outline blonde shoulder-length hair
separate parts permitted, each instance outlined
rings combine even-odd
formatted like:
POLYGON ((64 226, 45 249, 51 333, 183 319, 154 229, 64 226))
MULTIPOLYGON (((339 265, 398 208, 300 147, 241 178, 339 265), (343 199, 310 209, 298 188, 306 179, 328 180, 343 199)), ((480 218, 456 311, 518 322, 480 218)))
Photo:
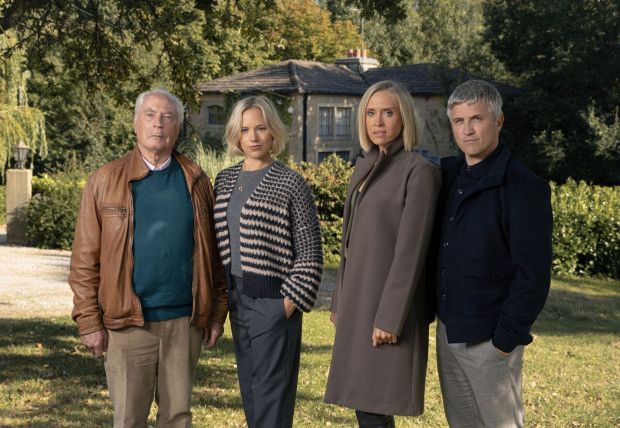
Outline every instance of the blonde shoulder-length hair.
POLYGON ((240 142, 242 125, 242 116, 245 111, 254 108, 260 109, 266 125, 273 138, 273 142, 271 151, 274 156, 277 155, 283 151, 288 140, 288 133, 286 128, 279 116, 275 107, 271 101, 265 97, 260 96, 252 96, 239 100, 233 107, 225 128, 224 141, 227 146, 229 154, 233 156, 244 155, 240 142))
POLYGON ((370 99, 376 92, 387 91, 393 95, 398 101, 399 108, 402 119, 403 125, 402 135, 404 144, 404 150, 409 151, 413 150, 420 140, 419 132, 413 100, 409 92, 399 84, 393 81, 388 80, 375 83, 367 89, 362 98, 359 105, 357 118, 358 132, 361 147, 364 151, 368 152, 374 145, 370 139, 366 126, 366 110, 370 99))

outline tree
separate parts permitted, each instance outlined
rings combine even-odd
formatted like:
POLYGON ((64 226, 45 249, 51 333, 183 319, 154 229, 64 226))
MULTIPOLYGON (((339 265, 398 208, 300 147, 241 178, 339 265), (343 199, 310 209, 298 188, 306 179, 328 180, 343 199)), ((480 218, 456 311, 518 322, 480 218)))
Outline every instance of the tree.
POLYGON ((16 44, 16 38, 10 33, 0 34, 0 50, 10 50, 11 54, 4 58, 0 64, 0 175, 2 175, 12 155, 12 148, 22 141, 34 150, 38 150, 40 156, 46 156, 47 144, 45 129, 45 117, 41 111, 28 106, 26 83, 30 73, 23 68, 25 60, 22 51, 11 48, 16 44))
POLYGON ((212 46, 208 45, 202 37, 206 23, 204 15, 192 0, 169 1, 165 0, 148 0, 136 2, 114 1, 107 2, 60 0, 51 2, 36 0, 3 0, 0 4, 0 27, 5 31, 10 29, 20 36, 15 48, 25 48, 28 54, 29 65, 45 63, 50 47, 54 48, 66 64, 71 64, 65 71, 74 81, 85 82, 90 89, 102 89, 113 94, 119 99, 127 97, 120 82, 130 82, 142 87, 163 76, 170 78, 172 89, 188 102, 197 102, 198 96, 195 86, 196 81, 210 77, 217 71, 217 58, 212 46), (150 61, 140 64, 134 60, 145 55, 150 56, 150 61))
POLYGON ((510 78, 503 69, 501 64, 491 53, 489 44, 483 40, 484 20, 481 0, 475 0, 467 2, 456 2, 449 0, 402 0, 398 3, 403 11, 403 19, 393 21, 376 14, 366 23, 366 40, 369 48, 384 66, 394 66, 417 63, 433 63, 453 68, 480 76, 503 80, 510 78))
POLYGON ((518 130, 512 143, 513 147, 523 155, 539 173, 562 182, 569 176, 605 184, 620 184, 620 176, 609 162, 620 162, 616 144, 602 143, 597 135, 604 126, 613 126, 620 101, 620 37, 619 33, 620 3, 616 0, 599 0, 538 2, 534 0, 515 1, 501 0, 486 3, 484 10, 487 25, 485 35, 495 54, 522 83, 523 94, 516 103, 508 119, 515 123, 514 129, 518 130))
POLYGON ((322 9, 312 0, 278 0, 278 12, 275 16, 271 31, 265 36, 275 47, 275 51, 271 58, 275 60, 300 59, 327 62, 332 62, 338 57, 344 56, 349 49, 361 46, 361 39, 354 24, 348 20, 336 20, 330 23, 330 13, 322 9))

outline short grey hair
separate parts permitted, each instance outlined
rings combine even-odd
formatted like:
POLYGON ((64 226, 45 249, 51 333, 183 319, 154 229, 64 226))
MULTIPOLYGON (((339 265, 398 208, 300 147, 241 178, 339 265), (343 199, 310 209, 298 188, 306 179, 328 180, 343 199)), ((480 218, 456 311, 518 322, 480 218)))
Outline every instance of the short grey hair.
POLYGON ((502 114, 502 99, 500 94, 496 87, 486 81, 480 80, 469 80, 456 87, 450 96, 447 103, 447 115, 451 120, 451 111, 454 106, 465 103, 469 105, 479 103, 487 105, 491 113, 497 118, 502 114))
POLYGON ((167 90, 160 88, 156 88, 151 90, 143 92, 137 97, 134 110, 134 122, 136 121, 139 111, 146 97, 153 95, 161 95, 167 98, 175 107, 177 118, 178 125, 182 126, 184 119, 184 107, 180 99, 167 90))

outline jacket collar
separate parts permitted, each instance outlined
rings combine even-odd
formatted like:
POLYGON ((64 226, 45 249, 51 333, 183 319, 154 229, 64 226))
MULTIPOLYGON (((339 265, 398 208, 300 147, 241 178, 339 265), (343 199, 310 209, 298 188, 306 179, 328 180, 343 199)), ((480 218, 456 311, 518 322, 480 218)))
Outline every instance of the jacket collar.
MULTIPOLYGON (((479 190, 491 187, 502 185, 504 181, 505 174, 508 164, 512 157, 510 150, 504 145, 500 143, 497 155, 493 162, 488 168, 486 175, 480 178, 475 188, 479 190)), ((451 184, 456 177, 465 161, 465 157, 463 153, 458 154, 460 155, 441 159, 441 166, 446 189, 449 188, 451 184)))
MULTIPOLYGON (((142 157, 137 145, 134 148, 127 156, 126 168, 127 172, 127 182, 138 180, 143 178, 150 172, 142 157)), ((201 168, 185 156, 175 150, 171 154, 178 162, 183 172, 189 189, 191 190, 193 182, 201 174, 201 168)))

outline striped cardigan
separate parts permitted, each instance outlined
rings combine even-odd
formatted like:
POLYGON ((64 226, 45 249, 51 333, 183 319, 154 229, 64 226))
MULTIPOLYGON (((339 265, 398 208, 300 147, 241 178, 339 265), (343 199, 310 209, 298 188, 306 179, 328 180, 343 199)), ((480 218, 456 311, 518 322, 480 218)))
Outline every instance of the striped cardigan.
MULTIPOLYGON (((243 277, 243 290, 248 296, 276 298, 289 297, 300 310, 307 312, 314 306, 322 274, 322 250, 318 218, 312 194, 304 180, 300 175, 279 161, 275 161, 241 210, 240 227, 240 254, 243 277)), ((227 207, 242 164, 241 163, 223 170, 216 177, 214 189, 216 197, 214 213, 216 239, 222 262, 230 277, 231 252, 227 220, 227 207)))

